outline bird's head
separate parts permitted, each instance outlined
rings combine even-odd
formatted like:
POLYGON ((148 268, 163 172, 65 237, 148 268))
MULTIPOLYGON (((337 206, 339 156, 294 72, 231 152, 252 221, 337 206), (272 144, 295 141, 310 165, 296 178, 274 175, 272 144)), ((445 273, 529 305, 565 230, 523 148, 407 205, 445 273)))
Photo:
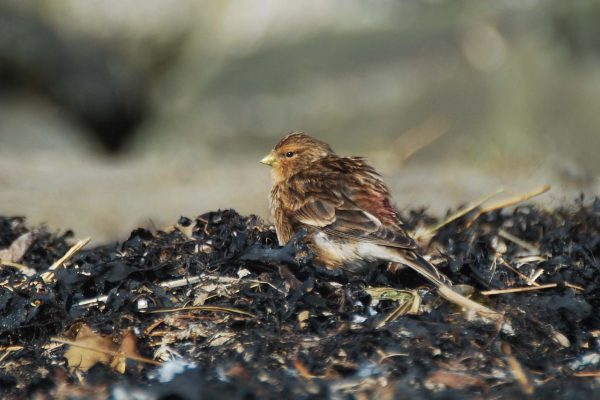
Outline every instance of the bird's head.
POLYGON ((301 132, 294 132, 289 134, 279 141, 272 151, 259 162, 263 163, 272 167, 272 177, 275 182, 280 182, 290 177, 296 173, 310 166, 314 162, 326 156, 334 153, 330 146, 326 143, 301 132))

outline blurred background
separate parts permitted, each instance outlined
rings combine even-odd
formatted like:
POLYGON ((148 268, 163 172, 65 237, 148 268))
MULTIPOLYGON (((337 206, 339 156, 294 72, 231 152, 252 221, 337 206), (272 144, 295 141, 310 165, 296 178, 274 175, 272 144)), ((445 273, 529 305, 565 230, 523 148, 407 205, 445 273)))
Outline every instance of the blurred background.
POLYGON ((553 205, 569 202, 583 192, 591 196, 600 193, 600 1, 502 0, 491 2, 460 0, 303 1, 97 0, 0 0, 0 215, 26 215, 32 224, 45 223, 53 230, 73 228, 78 236, 92 236, 96 244, 121 239, 137 226, 160 227, 174 223, 180 215, 194 216, 207 211, 228 208, 269 218, 266 199, 270 185, 268 168, 257 163, 282 136, 292 130, 303 130, 329 142, 339 154, 365 155, 385 176, 400 210, 425 206, 436 215, 500 189, 525 192, 547 182, 553 189, 535 201, 553 205))

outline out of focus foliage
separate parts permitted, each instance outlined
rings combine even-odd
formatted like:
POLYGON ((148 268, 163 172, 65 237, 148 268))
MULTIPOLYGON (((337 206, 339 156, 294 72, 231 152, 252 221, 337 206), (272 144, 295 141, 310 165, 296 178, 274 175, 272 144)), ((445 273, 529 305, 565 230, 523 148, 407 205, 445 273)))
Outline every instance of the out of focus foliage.
POLYGON ((23 22, 4 24, 0 41, 3 88, 18 80, 21 90, 33 86, 51 99, 90 122, 89 128, 101 135, 111 135, 121 121, 104 108, 121 107, 112 111, 131 121, 116 129, 126 138, 128 128, 141 132, 132 147, 161 146, 179 147, 184 143, 212 149, 243 140, 260 148, 286 130, 305 129, 329 139, 344 135, 347 141, 376 148, 433 117, 445 121, 448 132, 432 153, 453 158, 465 152, 473 157, 512 162, 514 158, 537 161, 551 153, 562 159, 576 159, 587 168, 598 167, 594 151, 600 143, 600 117, 595 108, 600 97, 599 51, 600 47, 600 3, 596 1, 413 1, 365 3, 360 1, 264 2, 152 1, 140 6, 139 2, 89 2, 48 0, 36 2, 9 2, 0 9, 0 18, 23 22), (142 114, 146 103, 145 92, 150 91, 151 110, 142 114), (140 129, 137 121, 142 115, 145 120, 140 129))

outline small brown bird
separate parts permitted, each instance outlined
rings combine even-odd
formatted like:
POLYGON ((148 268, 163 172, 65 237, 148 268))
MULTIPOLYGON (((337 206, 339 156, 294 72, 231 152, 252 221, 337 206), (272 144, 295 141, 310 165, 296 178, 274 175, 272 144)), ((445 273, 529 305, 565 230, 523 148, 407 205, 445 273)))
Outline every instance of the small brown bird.
POLYGON ((270 205, 280 246, 286 244, 298 230, 305 228, 307 244, 315 254, 315 263, 331 269, 341 268, 351 273, 359 273, 384 262, 389 262, 407 265, 435 284, 440 294, 447 299, 477 311, 489 313, 493 311, 459 295, 451 289, 449 279, 422 257, 416 244, 407 234, 399 217, 392 204, 389 191, 378 173, 362 157, 343 157, 336 155, 328 144, 301 132, 294 132, 285 136, 261 162, 272 167, 271 171, 273 184, 270 194, 270 205), (459 302, 457 296, 462 298, 459 302))

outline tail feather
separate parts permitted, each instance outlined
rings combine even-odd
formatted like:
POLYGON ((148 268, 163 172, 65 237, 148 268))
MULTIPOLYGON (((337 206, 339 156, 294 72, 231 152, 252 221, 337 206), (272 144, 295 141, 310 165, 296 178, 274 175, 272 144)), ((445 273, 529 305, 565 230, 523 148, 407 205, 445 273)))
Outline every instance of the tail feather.
POLYGON ((450 279, 417 253, 404 251, 406 252, 396 252, 392 258, 392 261, 404 264, 408 266, 436 285, 437 293, 445 299, 460 306, 474 311, 486 317, 496 320, 500 320, 504 317, 496 311, 474 301, 460 294, 453 289, 450 279))
POLYGON ((402 251, 404 252, 397 252, 393 255, 392 260, 394 262, 400 263, 408 266, 433 283, 437 286, 445 285, 452 286, 452 282, 446 275, 442 273, 433 265, 418 254, 414 252, 402 251))

